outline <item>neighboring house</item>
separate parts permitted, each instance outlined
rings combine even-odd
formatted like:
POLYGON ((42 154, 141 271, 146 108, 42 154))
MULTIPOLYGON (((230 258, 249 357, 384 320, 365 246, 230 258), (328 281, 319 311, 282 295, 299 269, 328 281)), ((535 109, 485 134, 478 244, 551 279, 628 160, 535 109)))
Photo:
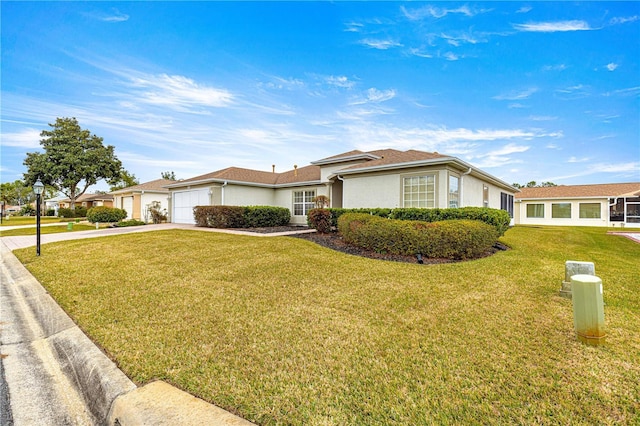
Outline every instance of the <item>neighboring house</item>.
POLYGON ((526 225, 557 225, 580 226, 617 226, 640 227, 640 182, 635 183, 574 185, 534 188, 522 188, 520 193, 516 194, 515 213, 515 223, 526 225))
POLYGON ((513 213, 514 195, 518 190, 505 182, 455 157, 415 150, 401 151, 387 149, 367 152, 352 151, 312 162, 311 165, 279 173, 232 167, 166 185, 170 192, 170 204, 171 220, 176 223, 194 223, 193 208, 199 205, 265 205, 285 207, 291 210, 293 224, 305 224, 307 212, 314 207, 313 198, 321 194, 329 197, 331 206, 336 208, 385 207, 389 208, 406 207, 439 208, 471 206, 500 208, 513 213))
POLYGON ((60 202, 65 200, 67 198, 60 196, 58 197, 57 197, 45 200, 45 213, 49 210, 54 210, 54 216, 58 216, 58 211, 60 207, 60 202))
MULTIPOLYGON (((80 206, 84 207, 88 209, 93 207, 100 206, 113 207, 113 196, 109 194, 87 194, 85 193, 76 199, 75 206, 80 206)), ((71 202, 69 198, 65 198, 58 201, 59 208, 70 208, 71 202)))
POLYGON ((158 179, 137 185, 114 191, 110 193, 114 198, 113 206, 119 208, 124 209, 127 213, 127 219, 134 219, 146 222, 153 221, 149 212, 150 207, 155 206, 161 211, 168 211, 168 204, 169 190, 164 187, 176 181, 166 179, 158 179))

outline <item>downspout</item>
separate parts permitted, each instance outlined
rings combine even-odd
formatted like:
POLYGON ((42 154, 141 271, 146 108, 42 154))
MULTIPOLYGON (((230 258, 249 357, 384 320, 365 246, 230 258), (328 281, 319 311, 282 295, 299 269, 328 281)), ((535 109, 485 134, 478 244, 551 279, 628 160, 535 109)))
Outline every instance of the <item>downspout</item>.
MULTIPOLYGON (((618 200, 619 197, 615 197, 613 203, 609 203, 608 206, 609 207, 608 212, 608 225, 613 226, 611 222, 611 207, 615 206, 617 204, 618 200)), ((622 224, 624 224, 626 219, 626 203, 624 203, 623 217, 623 221, 622 224)))
POLYGON ((459 203, 459 207, 463 207, 463 187, 464 189, 463 181, 463 177, 470 174, 472 170, 471 166, 466 173, 461 174, 460 179, 459 198, 460 198, 459 203))
POLYGON ((227 186, 228 182, 229 181, 225 181, 221 187, 221 205, 225 205, 225 193, 224 188, 227 186))

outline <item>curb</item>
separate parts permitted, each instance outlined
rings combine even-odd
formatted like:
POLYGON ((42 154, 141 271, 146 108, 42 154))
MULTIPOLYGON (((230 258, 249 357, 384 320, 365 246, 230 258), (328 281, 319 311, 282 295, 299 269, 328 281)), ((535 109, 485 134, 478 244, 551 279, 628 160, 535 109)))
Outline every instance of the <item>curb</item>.
POLYGON ((115 426, 143 425, 248 425, 252 423, 163 382, 154 382, 139 388, 90 340, 19 261, 4 243, 0 241, 2 279, 0 303, 0 344, 5 372, 15 424, 91 424, 115 426))

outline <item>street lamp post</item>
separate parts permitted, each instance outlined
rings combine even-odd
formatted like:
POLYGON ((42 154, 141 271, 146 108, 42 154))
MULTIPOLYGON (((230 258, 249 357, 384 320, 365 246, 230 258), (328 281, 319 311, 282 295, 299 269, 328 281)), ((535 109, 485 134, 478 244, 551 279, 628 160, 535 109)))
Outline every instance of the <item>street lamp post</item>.
POLYGON ((37 251, 37 256, 40 256, 40 249, 41 241, 40 232, 41 202, 41 195, 44 190, 44 186, 38 177, 33 187, 33 190, 36 195, 36 229, 37 239, 36 243, 37 251))

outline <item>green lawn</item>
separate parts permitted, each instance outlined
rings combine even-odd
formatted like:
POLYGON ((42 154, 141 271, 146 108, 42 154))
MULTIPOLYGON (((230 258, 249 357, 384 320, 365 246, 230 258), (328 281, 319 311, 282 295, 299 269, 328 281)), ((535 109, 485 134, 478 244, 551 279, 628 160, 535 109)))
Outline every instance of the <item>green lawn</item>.
POLYGON ((419 265, 372 260, 341 254, 292 237, 264 238, 178 230, 125 235, 47 245, 46 256, 36 257, 31 248, 15 252, 84 331, 105 349, 125 373, 140 385, 158 378, 260 424, 344 425, 349 424, 634 424, 640 423, 640 245, 624 238, 607 234, 605 229, 515 227, 500 239, 513 249, 481 260, 443 265, 419 265), (588 347, 575 340, 571 301, 558 296, 566 260, 593 261, 604 284, 605 316, 608 332, 606 346, 588 347))
MULTIPOLYGON (((13 226, 32 225, 36 225, 36 216, 13 216, 9 218, 3 218, 1 226, 13 226)), ((49 217, 41 216, 41 224, 56 223, 63 222, 74 221, 74 219, 67 219, 56 217, 49 217)))
MULTIPOLYGON (((5 230, 0 229, 0 237, 2 237, 32 235, 36 235, 36 227, 30 227, 26 228, 5 230)), ((48 234, 70 232, 67 228, 67 224, 64 223, 59 226, 51 226, 41 227, 41 234, 48 234)), ((81 231, 94 230, 96 229, 95 224, 80 223, 82 224, 74 223, 72 231, 81 231)), ((105 228, 109 224, 99 224, 100 228, 105 228)))

